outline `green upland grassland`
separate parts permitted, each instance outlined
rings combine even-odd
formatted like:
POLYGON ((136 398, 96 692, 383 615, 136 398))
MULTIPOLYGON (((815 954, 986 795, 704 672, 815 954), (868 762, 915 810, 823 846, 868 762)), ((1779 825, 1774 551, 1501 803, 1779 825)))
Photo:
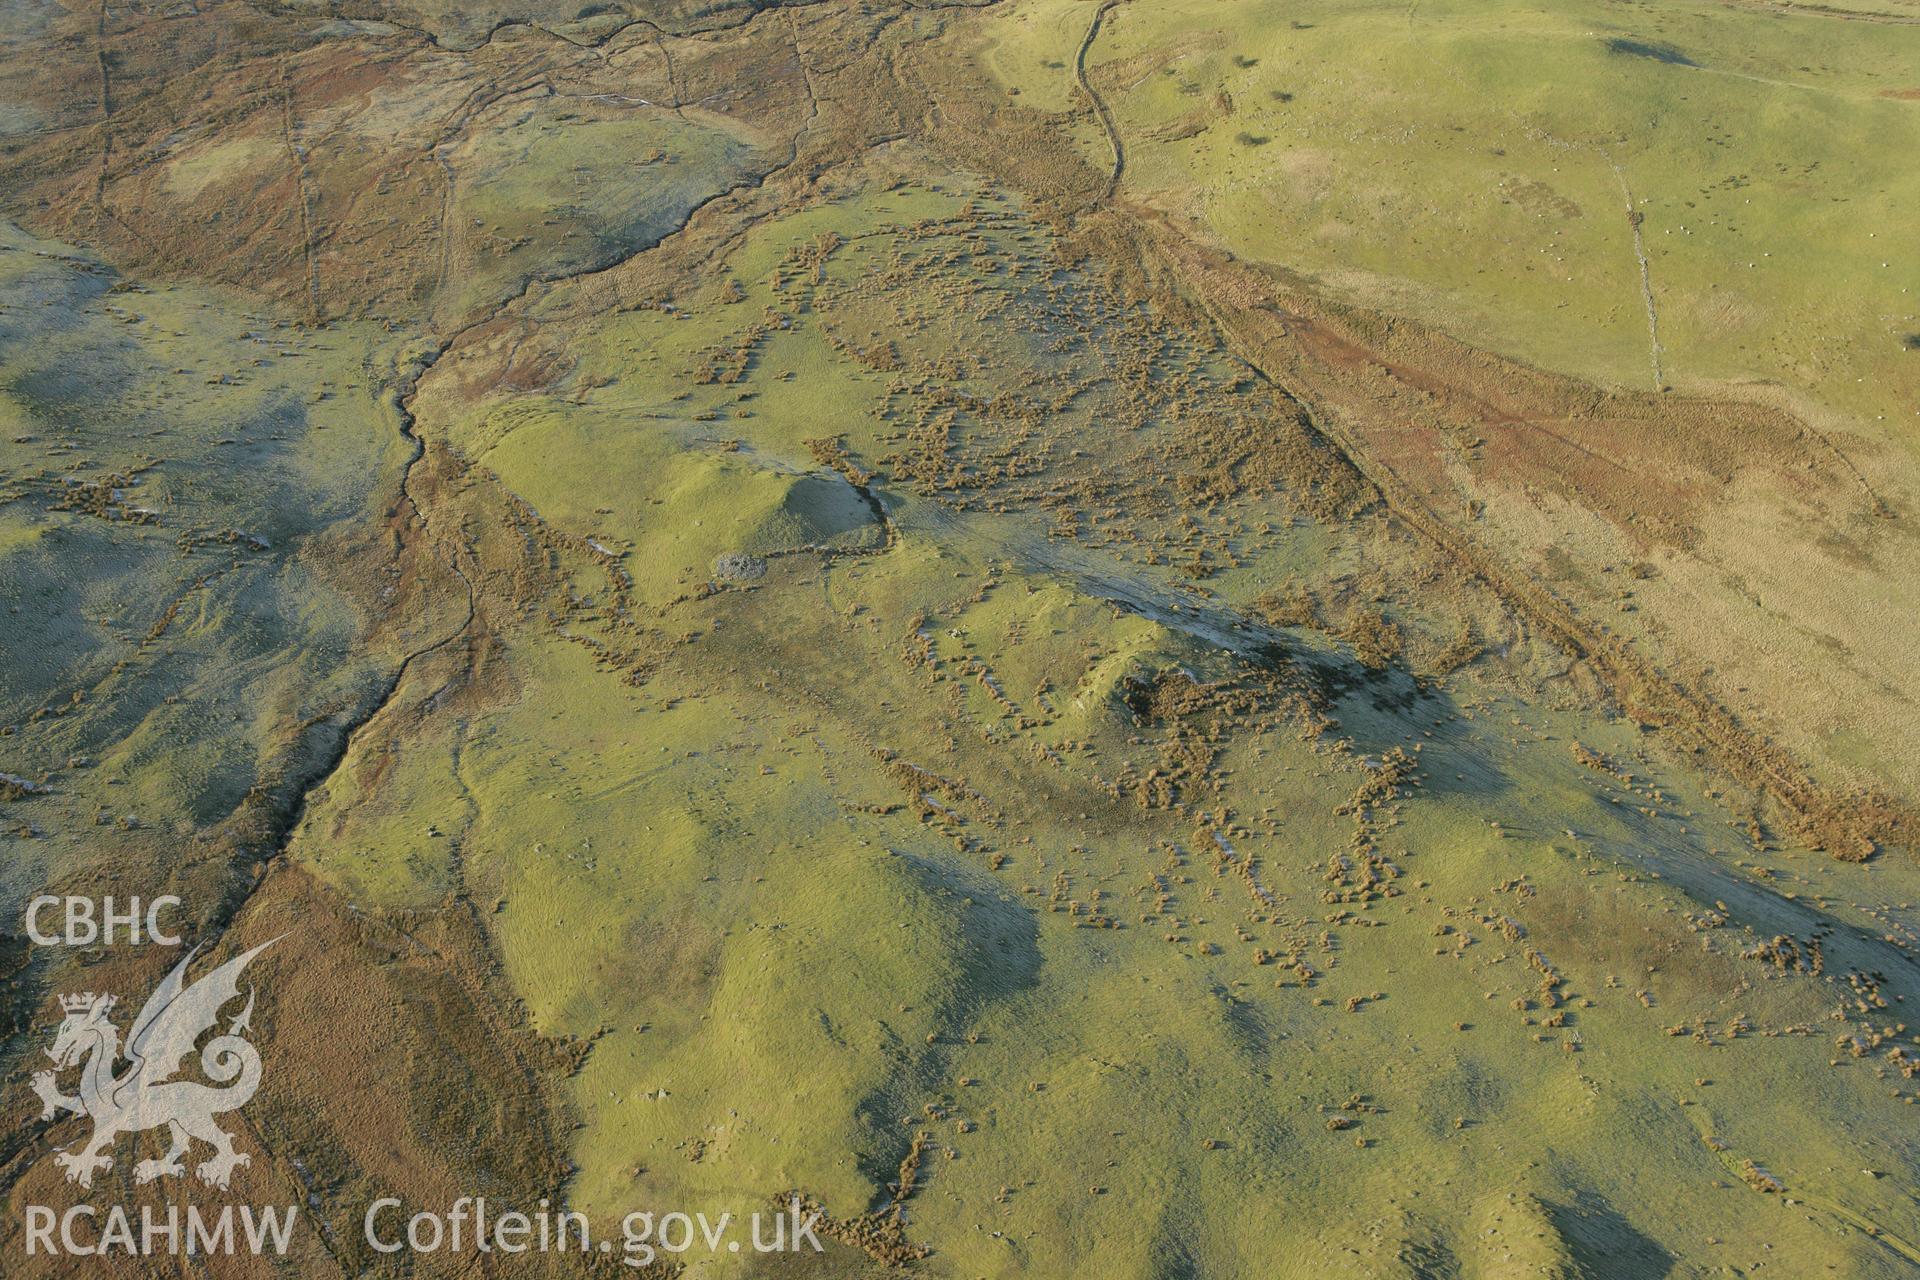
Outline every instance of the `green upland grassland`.
MULTIPOLYGON (((386 1087, 289 1055, 278 1076, 366 1090, 323 1124, 254 1119, 321 1221, 386 1162, 464 1168, 447 1146, 556 1142, 515 1179, 611 1225, 632 1209, 747 1213, 804 1193, 834 1215, 840 1252, 817 1262, 716 1255, 704 1274, 848 1276, 868 1256, 947 1278, 1910 1276, 1920 1267, 1920 1038, 1902 1018, 1918 980, 1920 863, 1898 851, 1856 864, 1795 844, 1777 806, 1615 705, 1594 664, 1430 540, 1182 298, 1136 286, 1100 248, 1129 201, 1192 217, 1240 256, 1556 369, 1634 387, 1695 390, 1765 378, 1901 442, 1914 381, 1915 46, 1901 0, 1862 0, 1855 17, 1753 4, 1602 8, 1017 0, 965 15, 795 5, 683 37, 638 28, 607 49, 516 26, 471 61, 455 55, 530 0, 447 14, 430 3, 447 43, 389 30, 420 62, 345 118, 404 140, 420 185, 389 188, 353 129, 294 125, 295 84, 238 136, 171 138, 167 111, 133 176, 206 194, 194 217, 259 199, 274 295, 388 316, 300 326, 211 289, 125 279, 89 254, 6 230, 0 239, 0 876, 10 902, 98 868, 174 872, 199 855, 304 884, 302 926, 338 916, 310 969, 366 989, 386 1087), (975 91, 974 57, 1011 101, 1064 117, 1092 172, 1003 120, 1054 196, 952 171, 951 134, 914 117, 913 75, 975 91), (1119 209, 1080 210, 1112 156, 1077 72, 1085 68, 1120 133, 1119 209), (314 267, 387 272, 389 250, 396 288, 323 295, 314 267), (414 207, 345 236, 345 210, 379 190, 414 207), (266 792, 285 797, 269 840, 226 820, 266 792), (307 181, 335 236, 318 243, 289 202, 307 181), (578 77, 527 89, 522 74, 555 56, 578 77)), ((80 227, 128 192, 90 175, 50 190, 80 227)), ((583 39, 622 23, 611 10, 564 25, 583 39)), ((1779 526, 1741 524, 1757 557, 1779 526)))
MULTIPOLYGON (((1771 381, 1849 416, 1858 429, 1881 440, 1908 441, 1920 409, 1920 256, 1913 251, 1913 211, 1920 203, 1920 23, 1857 20, 1831 10, 1736 4, 1541 5, 1521 2, 1201 3, 1177 6, 1123 3, 1109 11, 1087 60, 1090 82, 1112 108, 1126 148, 1122 194, 1201 219, 1237 255, 1300 272, 1358 303, 1421 319, 1542 366, 1643 390, 1653 385, 1653 349, 1630 211, 1639 218, 1665 385, 1694 392, 1771 381)), ((1089 0, 1020 0, 997 11, 982 62, 1030 107, 1082 111, 1073 60, 1096 5, 1089 0)), ((1108 141, 1096 128, 1081 134, 1090 162, 1108 164, 1108 141)))
POLYGON ((682 222, 696 203, 744 177, 754 161, 758 142, 726 118, 699 111, 651 112, 622 103, 564 99, 498 104, 487 126, 444 157, 455 178, 454 216, 474 233, 447 257, 437 309, 452 326, 523 287, 529 278, 570 274, 611 263, 660 238, 682 222))
POLYGON ((1515 700, 1493 670, 1424 688, 1310 629, 1233 624, 1260 596, 1348 576, 1394 550, 1367 521, 1318 520, 1301 490, 1226 492, 1182 513, 1103 487, 1195 426, 1181 415, 1248 395, 1234 363, 1101 298, 1012 201, 947 181, 883 186, 756 225, 708 282, 661 308, 600 315, 570 337, 579 362, 553 386, 457 405, 425 382, 419 430, 448 444, 573 540, 572 613, 533 612, 504 636, 511 694, 432 715, 404 741, 368 732, 342 776, 382 770, 378 792, 321 796, 292 851, 366 907, 425 906, 463 892, 481 907, 538 1029, 594 1041, 574 1088, 578 1203, 598 1214, 667 1203, 749 1210, 792 1186, 847 1219, 909 1199, 910 1240, 938 1243, 923 1268, 940 1275, 1388 1275, 1410 1257, 1476 1276, 1621 1258, 1640 1269, 1759 1264, 1887 1277, 1910 1268, 1912 1154, 1899 1136, 1914 1094, 1874 1056, 1835 1055, 1831 994, 1768 939, 1822 933, 1831 969, 1873 970, 1909 869, 1754 848, 1729 811, 1625 722, 1515 700), (680 642, 637 686, 596 646, 638 618, 680 642), (1045 502, 1064 487, 1095 527, 1062 538, 1045 502), (879 470, 886 533, 845 475, 879 470), (713 563, 729 551, 761 557, 763 575, 726 582, 713 563), (1173 390, 1130 425, 1124 408, 1149 385, 1173 390), (1070 395, 1049 415, 1022 408, 1044 386, 1070 395), (1157 709, 1184 689, 1200 700, 1191 715, 1157 709), (839 436, 836 471, 808 441, 839 436), (1100 496, 1133 499, 1102 523, 1100 496))

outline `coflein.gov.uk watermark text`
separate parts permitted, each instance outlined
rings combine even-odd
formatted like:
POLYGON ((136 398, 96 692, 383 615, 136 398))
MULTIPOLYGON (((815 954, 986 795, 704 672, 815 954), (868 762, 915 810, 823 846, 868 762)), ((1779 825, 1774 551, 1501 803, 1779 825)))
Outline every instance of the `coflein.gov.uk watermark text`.
POLYGON ((594 1239, 588 1218, 576 1211, 551 1212, 545 1200, 534 1213, 491 1210, 485 1198, 461 1197, 444 1213, 418 1212, 406 1217, 400 1200, 388 1196, 370 1204, 363 1221, 364 1238, 374 1250, 384 1253, 498 1253, 620 1252, 628 1266, 646 1266, 662 1255, 679 1256, 703 1249, 710 1253, 823 1251, 816 1229, 821 1215, 805 1212, 797 1197, 783 1211, 748 1214, 744 1221, 727 1212, 711 1219, 704 1213, 635 1211, 621 1219, 619 1241, 594 1239))

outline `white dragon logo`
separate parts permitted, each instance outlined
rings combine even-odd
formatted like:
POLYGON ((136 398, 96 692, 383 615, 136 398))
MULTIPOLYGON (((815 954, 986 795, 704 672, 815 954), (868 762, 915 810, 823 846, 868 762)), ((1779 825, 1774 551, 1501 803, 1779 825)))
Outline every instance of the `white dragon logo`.
POLYGON ((137 1184, 185 1172, 181 1160, 195 1138, 214 1147, 215 1155, 197 1166, 196 1173, 206 1183, 225 1189, 234 1170, 250 1163, 249 1157, 234 1150, 232 1137, 213 1122, 216 1114, 240 1108, 254 1096, 262 1074, 260 1054, 241 1034, 249 1029, 254 992, 223 1034, 211 1039, 200 1053, 201 1068, 220 1088, 191 1081, 172 1081, 225 1004, 238 997, 239 973, 276 938, 242 954, 186 987, 185 971, 200 948, 190 951, 153 992, 130 1028, 124 1055, 130 1065, 117 1075, 114 1067, 121 1057, 119 1031, 107 1017, 117 998, 92 992, 60 997, 66 1015, 48 1055, 60 1071, 84 1061, 77 1097, 59 1093, 53 1070, 36 1073, 31 1084, 44 1104, 41 1119, 52 1119, 61 1109, 93 1118, 94 1134, 81 1151, 60 1151, 55 1157, 69 1181, 90 1188, 95 1173, 113 1166, 110 1151, 120 1134, 168 1126, 172 1145, 163 1158, 138 1161, 134 1173, 137 1184))

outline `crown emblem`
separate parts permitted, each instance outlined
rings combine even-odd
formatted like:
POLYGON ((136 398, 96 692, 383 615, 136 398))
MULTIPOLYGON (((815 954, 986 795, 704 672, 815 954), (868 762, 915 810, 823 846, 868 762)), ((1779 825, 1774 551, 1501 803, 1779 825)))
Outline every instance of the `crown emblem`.
POLYGON ((92 1010, 96 1005, 103 1010, 110 1008, 116 998, 111 995, 102 995, 91 992, 84 992, 75 994, 62 995, 60 999, 63 1009, 69 1013, 83 1013, 92 1010))

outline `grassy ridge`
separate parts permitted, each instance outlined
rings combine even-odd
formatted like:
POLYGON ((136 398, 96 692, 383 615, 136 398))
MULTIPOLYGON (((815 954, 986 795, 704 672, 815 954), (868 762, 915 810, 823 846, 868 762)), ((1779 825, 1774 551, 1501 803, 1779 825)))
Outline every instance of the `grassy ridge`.
MULTIPOLYGON (((1287 585, 1336 597, 1356 567, 1407 556, 1368 519, 1324 520, 1304 488, 1161 470, 1146 489, 1108 488, 1233 404, 1234 362, 1101 297, 1045 230, 986 192, 875 184, 859 195, 755 226, 712 280, 661 309, 601 315, 576 336, 577 367, 541 391, 492 390, 470 407, 426 394, 422 430, 453 441, 571 542, 567 613, 550 604, 500 636, 512 689, 429 718, 373 798, 321 806, 294 850, 362 902, 403 907, 464 891, 480 906, 538 1028, 594 1042, 574 1087, 578 1202, 601 1214, 670 1203, 746 1211, 795 1186, 890 1241, 896 1204, 932 1275, 1457 1274, 1779 1262, 1864 1276, 1900 1274, 1915 1228, 1897 1122, 1909 1094, 1874 1056, 1827 1068, 1828 1034, 1863 1014, 1770 939, 1824 935, 1832 974, 1887 965, 1875 917, 1911 871, 1752 848, 1736 814, 1607 715, 1516 699, 1498 662, 1435 690, 1396 671, 1378 630, 1254 622, 1287 585), (801 481, 846 483, 806 442, 829 434, 886 507, 893 537, 831 544, 779 516, 801 481), (674 640, 637 685, 608 656, 631 619, 674 640), (752 550, 764 575, 718 583, 706 556, 752 550), (1019 397, 1038 383, 1072 389, 1069 404, 1030 420, 1019 397), (1063 492, 1091 526, 1063 534, 1048 496, 1063 492), (1813 1210, 1789 1214, 1746 1161, 1813 1210), (738 377, 699 381, 716 357, 738 377)), ((1381 594, 1410 636, 1441 626, 1470 602, 1381 594)))

